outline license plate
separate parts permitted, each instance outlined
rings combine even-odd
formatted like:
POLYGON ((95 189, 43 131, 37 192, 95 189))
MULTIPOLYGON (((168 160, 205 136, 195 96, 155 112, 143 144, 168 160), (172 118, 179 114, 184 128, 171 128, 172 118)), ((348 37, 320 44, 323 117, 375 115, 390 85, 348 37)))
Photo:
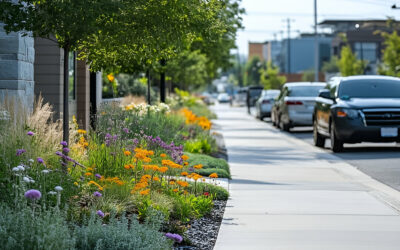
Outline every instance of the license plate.
POLYGON ((384 137, 397 137, 398 135, 398 128, 381 128, 381 136, 384 137))

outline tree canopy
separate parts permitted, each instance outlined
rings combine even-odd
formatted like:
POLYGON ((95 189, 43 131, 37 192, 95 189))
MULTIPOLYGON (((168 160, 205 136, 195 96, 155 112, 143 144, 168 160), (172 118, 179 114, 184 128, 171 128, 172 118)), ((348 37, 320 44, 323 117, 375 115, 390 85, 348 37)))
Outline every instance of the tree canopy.
POLYGON ((392 32, 394 33, 382 33, 382 34, 385 40, 383 44, 387 47, 383 50, 382 63, 378 69, 380 74, 393 76, 400 77, 400 37, 397 32, 397 31, 392 32))
POLYGON ((244 83, 245 85, 249 86, 254 85, 258 85, 260 84, 261 72, 260 72, 263 66, 263 64, 260 59, 259 57, 255 56, 248 60, 245 66, 244 83))
POLYGON ((364 70, 364 66, 365 62, 356 58, 356 56, 352 51, 349 45, 342 46, 340 58, 338 62, 338 66, 341 74, 343 76, 347 76, 363 74, 364 70))
POLYGON ((273 65, 272 61, 268 61, 267 64, 266 68, 262 68, 260 71, 261 75, 261 84, 263 85, 265 89, 280 89, 282 85, 286 82, 286 77, 284 76, 279 76, 279 68, 273 65))

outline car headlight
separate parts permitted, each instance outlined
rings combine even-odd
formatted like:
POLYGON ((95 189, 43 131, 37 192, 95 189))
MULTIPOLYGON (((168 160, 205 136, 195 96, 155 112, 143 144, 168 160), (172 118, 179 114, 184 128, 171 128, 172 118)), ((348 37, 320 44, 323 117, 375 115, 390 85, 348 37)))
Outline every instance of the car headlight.
POLYGON ((359 117, 359 111, 355 109, 338 109, 336 113, 337 117, 347 117, 351 119, 354 119, 359 117))

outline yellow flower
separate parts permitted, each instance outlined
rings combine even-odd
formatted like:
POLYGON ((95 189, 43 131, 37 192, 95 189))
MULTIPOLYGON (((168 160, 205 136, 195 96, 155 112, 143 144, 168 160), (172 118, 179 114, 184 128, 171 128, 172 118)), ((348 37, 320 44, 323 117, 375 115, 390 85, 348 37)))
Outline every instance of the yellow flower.
POLYGON ((113 82, 115 79, 114 75, 113 74, 109 74, 108 73, 107 78, 109 81, 109 82, 113 82))
POLYGON ((174 185, 176 183, 174 181, 170 181, 169 183, 170 185, 174 185))
POLYGON ((67 171, 70 172, 71 172, 71 168, 67 168, 67 171))
POLYGON ((204 166, 201 164, 200 164, 193 166, 195 169, 200 169, 204 166))
POLYGON ((150 189, 146 189, 146 190, 141 191, 140 194, 143 195, 148 195, 150 193, 150 189))
POLYGON ((74 182, 73 184, 77 186, 79 185, 78 182, 74 182))
POLYGON ((186 161, 190 158, 186 155, 182 155, 181 159, 184 161, 186 161))
POLYGON ((87 132, 85 130, 79 129, 76 131, 80 134, 86 134, 87 132))
POLYGON ((218 177, 217 173, 213 173, 208 176, 211 178, 218 178, 218 177))
POLYGON ((186 167, 189 163, 188 162, 184 162, 184 164, 186 167))
POLYGON ((164 158, 168 156, 164 153, 163 153, 159 155, 161 156, 160 157, 164 158))
POLYGON ((124 150, 124 155, 126 156, 130 156, 131 154, 131 152, 126 150, 125 152, 124 150))
POLYGON ((88 167, 87 170, 87 172, 92 172, 94 169, 90 167, 88 167))

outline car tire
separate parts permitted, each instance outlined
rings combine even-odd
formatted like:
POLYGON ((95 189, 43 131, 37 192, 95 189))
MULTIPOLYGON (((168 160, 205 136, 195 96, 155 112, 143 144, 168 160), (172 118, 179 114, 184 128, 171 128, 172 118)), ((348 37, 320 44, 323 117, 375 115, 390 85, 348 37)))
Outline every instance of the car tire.
POLYGON ((331 127, 330 135, 331 139, 331 147, 332 151, 336 153, 344 151, 343 150, 343 142, 336 137, 335 127, 334 126, 332 122, 331 127))
POLYGON ((315 146, 323 148, 325 145, 325 141, 327 139, 320 134, 318 132, 317 122, 315 121, 314 120, 313 132, 313 136, 314 144, 315 146))
POLYGON ((274 113, 271 113, 271 121, 273 126, 276 127, 277 127, 277 125, 274 113))
POLYGON ((290 129, 290 125, 286 123, 283 122, 281 118, 279 120, 279 128, 282 130, 286 132, 291 132, 289 131, 290 129))

